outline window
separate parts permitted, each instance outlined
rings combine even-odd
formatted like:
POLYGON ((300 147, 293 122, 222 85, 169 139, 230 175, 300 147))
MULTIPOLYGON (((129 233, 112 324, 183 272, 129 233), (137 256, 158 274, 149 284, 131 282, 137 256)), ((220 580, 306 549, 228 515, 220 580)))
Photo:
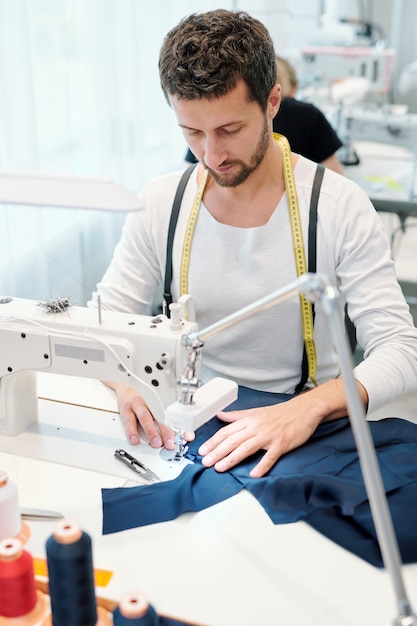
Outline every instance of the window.
MULTIPOLYGON (((183 165, 186 144, 160 89, 157 65, 159 49, 165 33, 185 15, 196 10, 193 0, 159 0, 153 3, 136 0, 15 0, 0 3, 0 169, 19 169, 110 178, 135 193, 148 178, 183 165)), ((69 295, 75 304, 84 304, 110 260, 113 248, 119 237, 124 217, 117 214, 0 205, 0 294, 39 299, 69 295)), ((217 3, 201 2, 197 10, 217 9, 217 3)))

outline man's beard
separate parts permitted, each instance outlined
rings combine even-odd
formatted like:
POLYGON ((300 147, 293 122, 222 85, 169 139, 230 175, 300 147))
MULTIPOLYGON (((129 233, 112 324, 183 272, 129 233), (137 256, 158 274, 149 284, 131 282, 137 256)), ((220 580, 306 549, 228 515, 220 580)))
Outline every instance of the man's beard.
POLYGON ((225 161, 221 166, 234 165, 240 165, 240 170, 233 178, 228 174, 222 175, 208 168, 203 160, 203 163, 210 175, 217 184, 224 187, 236 187, 245 182, 250 175, 257 169, 263 160, 269 144, 269 132, 267 119, 265 116, 265 121, 263 131, 260 139, 255 151, 251 157, 249 163, 247 164, 240 160, 225 161))

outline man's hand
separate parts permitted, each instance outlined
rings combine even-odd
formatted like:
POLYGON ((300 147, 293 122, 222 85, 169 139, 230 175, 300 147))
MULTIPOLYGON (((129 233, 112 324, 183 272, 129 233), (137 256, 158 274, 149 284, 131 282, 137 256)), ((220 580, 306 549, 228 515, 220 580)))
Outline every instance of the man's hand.
POLYGON ((130 444, 135 445, 140 444, 140 436, 138 428, 139 423, 143 429, 151 447, 156 448, 164 447, 170 450, 174 449, 174 433, 169 427, 156 421, 152 415, 144 400, 135 388, 130 385, 123 383, 106 382, 105 384, 113 389, 116 393, 118 410, 119 410, 126 436, 130 444))
POLYGON ((298 401, 299 397, 276 405, 246 410, 219 413, 218 418, 230 423, 221 429, 200 447, 199 452, 203 457, 202 462, 206 467, 214 466, 217 471, 222 472, 227 471, 254 453, 260 450, 266 450, 264 456, 251 472, 250 477, 260 477, 267 473, 282 455, 303 444, 313 433, 318 425, 319 421, 309 419, 308 411, 304 412, 298 401))
MULTIPOLYGON (((219 472, 227 471, 251 455, 260 450, 266 450, 265 454, 249 475, 254 478, 260 477, 267 473, 282 455, 304 444, 311 436, 322 421, 338 418, 347 414, 345 396, 342 381, 338 379, 329 382, 280 404, 253 409, 218 413, 218 417, 228 423, 200 447, 199 452, 203 457, 202 463, 207 467, 213 466, 219 472)), ((365 407, 367 403, 367 393, 363 386, 358 383, 358 389, 365 407)))

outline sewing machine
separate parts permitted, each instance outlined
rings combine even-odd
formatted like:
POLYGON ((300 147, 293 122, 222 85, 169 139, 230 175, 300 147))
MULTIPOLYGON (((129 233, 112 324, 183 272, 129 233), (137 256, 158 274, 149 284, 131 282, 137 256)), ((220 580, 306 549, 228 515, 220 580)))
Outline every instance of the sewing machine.
POLYGON ((202 387, 199 378, 199 351, 187 351, 181 338, 197 329, 196 323, 186 321, 181 317, 182 307, 177 303, 171 305, 171 318, 164 315, 152 316, 138 315, 70 306, 66 299, 43 303, 17 298, 2 298, 0 302, 0 332, 2 349, 0 355, 0 435, 15 436, 27 430, 38 419, 37 406, 36 371, 128 383, 138 389, 156 419, 171 426, 177 435, 176 450, 182 456, 182 440, 184 431, 193 431, 237 397, 237 384, 217 377, 202 387), (187 366, 187 352, 192 362, 191 368, 187 366))
POLYGON ((417 115, 408 113, 404 107, 368 105, 364 104, 360 106, 341 107, 337 132, 345 144, 339 155, 343 163, 347 165, 357 163, 354 148, 355 141, 365 141, 387 144, 407 149, 414 160, 412 182, 409 194, 410 198, 417 197, 417 115))
POLYGON ((335 103, 333 91, 338 91, 339 84, 357 78, 359 87, 356 96, 355 102, 365 98, 369 101, 386 102, 391 87, 395 50, 378 46, 328 45, 318 45, 309 45, 301 48, 301 65, 299 71, 300 75, 301 89, 305 96, 320 108, 325 108, 330 102, 335 103), (362 89, 365 84, 367 89, 362 89))
POLYGON ((321 300, 339 357, 352 427, 385 566, 391 574, 401 621, 397 620, 396 624, 417 626, 417 617, 413 613, 403 582, 400 556, 372 441, 353 374, 351 356, 343 328, 343 319, 340 295, 324 276, 306 273, 291 283, 201 330, 197 330, 195 322, 186 322, 181 316, 181 303, 170 305, 171 317, 163 316, 152 317, 102 311, 69 306, 67 301, 37 303, 32 301, 8 298, 1 298, 0 332, 3 344, 0 360, 0 422, 3 434, 14 435, 20 433, 37 419, 37 397, 32 370, 46 370, 59 374, 128 382, 138 388, 156 418, 174 427, 177 433, 176 456, 182 457, 182 438, 185 430, 193 430, 235 399, 238 385, 220 377, 200 387, 198 378, 201 350, 206 340, 251 316, 258 311, 267 309, 302 293, 311 301, 321 300))

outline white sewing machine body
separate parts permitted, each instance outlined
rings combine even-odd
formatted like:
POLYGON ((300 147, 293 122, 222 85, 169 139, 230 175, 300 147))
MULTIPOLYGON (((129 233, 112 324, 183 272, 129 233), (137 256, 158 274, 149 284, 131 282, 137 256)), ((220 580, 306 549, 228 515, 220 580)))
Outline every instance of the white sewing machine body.
MULTIPOLYGON (((196 324, 179 318, 171 319, 164 315, 150 316, 95 310, 81 307, 71 306, 60 311, 48 311, 35 301, 16 298, 4 299, 0 305, 0 435, 15 436, 25 431, 38 420, 37 406, 36 371, 128 383, 137 388, 147 403, 155 418, 168 424, 166 409, 177 402, 180 394, 179 383, 184 367, 185 349, 182 343, 183 335, 197 329, 196 324)), ((197 419, 194 413, 184 420, 184 429, 193 429, 214 415, 216 409, 210 414, 205 413, 197 419)), ((175 409, 174 425, 181 430, 181 415, 188 412, 183 406, 175 409)), ((207 398, 207 392, 204 385, 201 389, 201 396, 207 398)), ((238 388, 233 382, 227 389, 238 388)), ((223 406, 232 401, 231 397, 223 406)))

